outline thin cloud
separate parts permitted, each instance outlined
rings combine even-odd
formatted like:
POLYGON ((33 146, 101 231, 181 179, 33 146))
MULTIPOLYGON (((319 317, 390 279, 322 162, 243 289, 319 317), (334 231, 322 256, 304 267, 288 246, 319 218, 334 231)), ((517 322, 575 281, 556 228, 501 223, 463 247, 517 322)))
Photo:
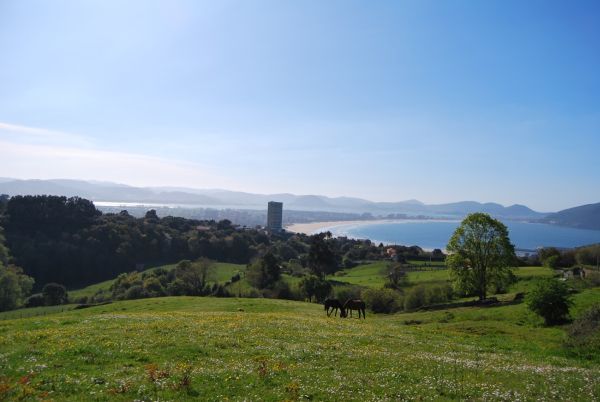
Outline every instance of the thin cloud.
POLYGON ((84 136, 70 133, 62 131, 14 124, 2 122, 0 122, 0 133, 11 134, 17 139, 26 140, 39 140, 47 142, 64 143, 77 144, 82 145, 91 143, 90 139, 84 136))
POLYGON ((232 181, 217 174, 207 167, 185 161, 173 160, 140 154, 71 147, 34 144, 26 144, 0 140, 0 176, 18 178, 36 178, 40 179, 61 178, 74 178, 86 180, 99 180, 112 181, 141 186, 154 186, 158 185, 200 187, 225 187, 236 186, 232 181))

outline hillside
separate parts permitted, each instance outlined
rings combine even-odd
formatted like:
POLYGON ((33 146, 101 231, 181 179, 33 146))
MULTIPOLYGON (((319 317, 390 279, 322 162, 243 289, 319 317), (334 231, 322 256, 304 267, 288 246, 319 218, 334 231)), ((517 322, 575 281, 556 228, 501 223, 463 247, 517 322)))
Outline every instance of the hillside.
POLYGON ((496 203, 481 203, 473 201, 465 201, 452 203, 427 205, 417 200, 409 200, 393 202, 376 202, 359 198, 347 197, 329 197, 321 195, 269 194, 257 194, 217 189, 198 189, 171 187, 142 188, 113 183, 58 179, 54 180, 24 180, 6 179, 0 182, 0 194, 19 195, 37 195, 41 194, 70 196, 78 196, 95 201, 161 204, 172 204, 197 207, 204 206, 221 208, 265 209, 268 201, 283 201, 286 208, 293 210, 308 211, 316 211, 359 214, 368 213, 384 216, 390 214, 460 217, 472 212, 485 212, 501 218, 510 219, 541 219, 545 214, 534 211, 524 205, 516 205, 505 207, 496 203))
POLYGON ((594 204, 589 204, 563 210, 549 215, 542 219, 543 222, 562 226, 566 226, 583 229, 600 230, 600 203, 596 203, 594 204))
MULTIPOLYGON (((367 314, 367 320, 327 318, 319 304, 261 299, 225 299, 180 297, 129 301, 39 317, 0 321, 0 343, 1 399, 12 399, 20 395, 36 398, 62 400, 66 399, 133 400, 229 399, 234 400, 344 400, 423 399, 531 400, 536 399, 590 400, 600 397, 600 370, 596 364, 565 357, 561 348, 563 333, 559 328, 541 328, 522 305, 493 308, 465 308, 445 311, 378 316, 367 314)), ((589 304, 590 298, 599 296, 588 291, 576 296, 577 307, 589 304)))

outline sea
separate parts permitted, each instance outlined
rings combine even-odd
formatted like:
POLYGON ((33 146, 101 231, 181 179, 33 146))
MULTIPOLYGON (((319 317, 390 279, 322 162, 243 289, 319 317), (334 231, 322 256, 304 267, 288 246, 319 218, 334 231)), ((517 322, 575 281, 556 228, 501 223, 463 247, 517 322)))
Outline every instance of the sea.
MULTIPOLYGON (((416 245, 427 250, 438 248, 443 250, 455 229, 459 226, 460 220, 405 220, 371 223, 366 222, 347 224, 340 224, 320 228, 315 232, 329 231, 335 236, 345 236, 360 239, 369 239, 376 243, 409 245, 416 245)), ((600 231, 564 227, 546 224, 505 221, 504 224, 509 228, 509 236, 519 254, 533 253, 541 247, 571 248, 600 242, 600 231)))

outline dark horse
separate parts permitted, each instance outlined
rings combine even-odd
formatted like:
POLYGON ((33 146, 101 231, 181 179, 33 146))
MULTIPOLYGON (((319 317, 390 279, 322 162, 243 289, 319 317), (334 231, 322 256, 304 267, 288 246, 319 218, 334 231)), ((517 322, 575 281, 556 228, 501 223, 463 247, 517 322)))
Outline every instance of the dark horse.
POLYGON ((350 299, 344 304, 341 315, 343 317, 347 317, 349 311, 352 318, 352 310, 357 310, 359 315, 359 320, 362 312, 363 319, 366 319, 365 311, 366 307, 365 302, 359 299, 350 299))
POLYGON ((335 316, 337 316, 337 312, 339 308, 340 312, 340 316, 345 316, 345 313, 344 308, 341 302, 337 299, 326 299, 324 302, 324 309, 327 313, 327 316, 330 316, 331 313, 335 311, 335 316))

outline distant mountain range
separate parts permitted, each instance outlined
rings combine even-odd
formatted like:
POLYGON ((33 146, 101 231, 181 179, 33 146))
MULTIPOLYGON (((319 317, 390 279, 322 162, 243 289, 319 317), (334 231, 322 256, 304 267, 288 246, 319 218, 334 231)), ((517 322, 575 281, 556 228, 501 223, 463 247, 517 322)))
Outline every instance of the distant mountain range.
POLYGON ((256 209, 265 209, 268 201, 280 201, 284 203, 284 208, 289 210, 342 212, 349 213, 370 213, 377 216, 419 216, 457 218, 473 212, 485 212, 500 218, 518 220, 537 220, 545 218, 548 214, 537 212, 523 205, 514 205, 506 207, 496 203, 482 203, 471 201, 428 205, 416 200, 409 200, 394 202, 375 202, 359 198, 345 197, 329 197, 317 195, 296 195, 287 193, 266 195, 216 189, 200 189, 165 187, 142 188, 108 182, 99 182, 61 179, 49 180, 20 180, 0 177, 0 193, 12 195, 34 195, 38 194, 78 196, 97 202, 168 204, 191 207, 198 207, 256 209))

